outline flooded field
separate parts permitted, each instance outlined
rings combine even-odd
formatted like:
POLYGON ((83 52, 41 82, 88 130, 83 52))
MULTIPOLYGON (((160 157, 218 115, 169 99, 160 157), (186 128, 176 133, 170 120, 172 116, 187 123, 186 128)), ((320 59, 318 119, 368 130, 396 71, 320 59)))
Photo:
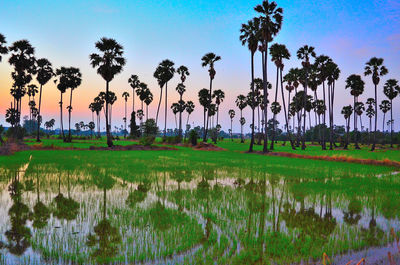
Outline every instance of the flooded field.
POLYGON ((220 166, 224 163, 198 162, 184 155, 173 156, 160 152, 153 154, 152 163, 141 157, 123 157, 105 165, 94 158, 65 155, 68 162, 56 160, 44 163, 33 155, 0 167, 0 264, 98 264, 96 263, 179 264, 319 264, 324 252, 334 260, 341 261, 361 250, 365 257, 384 247, 393 246, 395 235, 400 233, 400 180, 397 174, 385 169, 365 166, 353 168, 341 168, 339 163, 325 163, 303 160, 308 166, 292 163, 264 165, 245 160, 242 165, 220 166))

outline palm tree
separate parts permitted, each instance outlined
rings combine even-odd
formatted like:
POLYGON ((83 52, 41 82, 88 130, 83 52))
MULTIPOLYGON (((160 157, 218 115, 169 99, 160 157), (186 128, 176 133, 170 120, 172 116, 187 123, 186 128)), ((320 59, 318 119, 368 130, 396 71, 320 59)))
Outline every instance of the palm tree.
POLYGON ((27 93, 26 93, 28 96, 29 97, 28 104, 30 107, 30 121, 32 121, 33 111, 35 108, 36 104, 35 100, 35 96, 38 92, 38 87, 34 84, 29 84, 27 87, 27 93), (31 97, 33 98, 31 102, 31 97))
MULTIPOLYGON (((307 96, 308 80, 308 76, 310 69, 311 66, 310 61, 310 57, 316 57, 315 51, 314 50, 315 48, 311 46, 306 45, 302 47, 297 51, 297 55, 298 59, 303 60, 302 65, 305 70, 305 77, 304 92, 303 96, 304 106, 306 105, 307 96)), ((302 150, 305 150, 306 146, 305 145, 306 122, 306 111, 304 108, 303 113, 303 129, 302 146, 302 150)))
POLYGON ((90 55, 91 66, 94 68, 97 67, 97 73, 101 75, 106 82, 106 91, 105 110, 106 122, 107 144, 110 148, 113 144, 112 139, 110 132, 110 129, 108 117, 108 106, 109 102, 108 98, 109 92, 109 83, 114 79, 115 75, 121 73, 126 62, 125 58, 123 56, 123 48, 116 40, 109 38, 102 37, 100 41, 96 42, 95 46, 100 52, 100 54, 94 53, 90 55))
POLYGON ((375 99, 373 98, 368 98, 366 103, 368 106, 366 110, 366 114, 369 119, 369 143, 371 140, 372 122, 372 117, 376 116, 375 115, 375 110, 373 106, 375 105, 375 99))
POLYGON ((151 104, 153 100, 153 96, 152 92, 148 89, 146 92, 146 99, 145 97, 144 102, 146 105, 146 122, 148 119, 148 108, 150 104, 151 104))
POLYGON ((6 39, 4 35, 0 33, 0 63, 2 60, 2 55, 4 55, 8 53, 8 49, 6 45, 6 39))
MULTIPOLYGON (((275 101, 271 104, 271 111, 273 114, 275 118, 276 116, 276 115, 280 113, 281 109, 281 106, 279 102, 275 101)), ((273 133, 272 131, 273 136, 271 140, 270 150, 272 150, 274 149, 274 145, 276 130, 276 119, 273 119, 273 133)))
MULTIPOLYGON (((393 79, 388 79, 384 86, 384 93, 385 95, 390 101, 391 106, 393 106, 393 99, 395 99, 398 95, 400 91, 400 87, 397 80, 393 79)), ((391 113, 391 126, 390 130, 391 134, 391 149, 393 146, 393 122, 394 124, 393 117, 393 107, 390 109, 391 113)))
POLYGON ((334 116, 334 102, 335 86, 336 82, 339 78, 340 74, 340 70, 337 65, 333 61, 329 61, 326 65, 327 80, 328 88, 328 107, 329 111, 330 133, 330 150, 333 150, 334 142, 333 136, 334 124, 333 118, 334 116))
POLYGON ((122 97, 124 98, 125 102, 125 109, 124 124, 124 137, 126 140, 127 124, 127 101, 129 96, 130 96, 128 92, 123 92, 122 97))
POLYGON ((190 115, 194 110, 195 106, 193 102, 191 101, 187 101, 185 105, 186 112, 188 113, 186 126, 186 128, 189 123, 189 119, 190 115))
MULTIPOLYGON (((114 92, 110 91, 109 92, 108 97, 105 98, 108 98, 110 107, 109 112, 109 121, 110 131, 112 127, 112 107, 115 102, 116 102, 117 98, 116 94, 114 92)), ((112 135, 112 132, 111 133, 112 135)))
POLYGON ((257 116, 258 124, 257 129, 258 127, 258 133, 260 133, 260 129, 262 129, 260 123, 260 109, 261 103, 263 100, 263 96, 261 92, 263 88, 263 83, 262 79, 258 78, 255 78, 254 81, 255 92, 257 105, 257 116))
POLYGON ((18 126, 20 122, 21 108, 21 101, 26 92, 25 86, 30 83, 32 79, 32 75, 36 73, 35 60, 34 54, 35 50, 27 40, 21 40, 13 43, 8 49, 11 54, 9 60, 9 64, 14 67, 14 71, 12 75, 14 82, 12 86, 13 87, 12 94, 14 98, 14 104, 13 108, 16 109, 16 123, 18 126))
POLYGON ((361 132, 363 130, 362 117, 363 112, 365 111, 365 107, 363 102, 359 102, 359 101, 355 104, 354 111, 354 112, 359 116, 361 128, 361 132))
POLYGON ((219 124, 219 107, 220 105, 223 101, 225 97, 225 93, 221 90, 219 89, 214 91, 212 97, 215 98, 215 101, 217 113, 217 127, 219 124))
POLYGON ((232 135, 233 133, 232 129, 233 119, 235 116, 235 111, 232 109, 231 108, 228 112, 230 119, 231 123, 230 134, 231 140, 233 141, 232 135))
POLYGON ((366 63, 365 70, 364 74, 365 76, 372 75, 372 80, 374 85, 375 93, 375 127, 374 131, 373 144, 371 148, 371 152, 375 150, 376 141, 377 121, 377 108, 378 108, 377 104, 378 100, 377 95, 377 85, 378 85, 380 81, 380 77, 386 75, 388 72, 387 68, 383 65, 384 60, 383 58, 379 58, 373 57, 366 63))
POLYGON ((179 111, 179 105, 178 103, 174 103, 171 105, 171 109, 175 117, 175 120, 176 130, 178 126, 177 123, 176 115, 179 111))
POLYGON ((384 115, 383 116, 383 129, 382 131, 384 134, 385 130, 384 131, 385 124, 385 120, 386 114, 390 109, 391 111, 392 106, 389 100, 383 100, 379 106, 380 110, 382 111, 384 115))
MULTIPOLYGON (((185 91, 185 86, 182 81, 182 83, 177 84, 176 90, 178 93, 180 97, 180 99, 178 103, 179 107, 178 109, 179 111, 179 126, 178 135, 180 138, 181 140, 182 136, 182 113, 184 110, 185 103, 182 99, 183 95, 186 90, 185 91)), ((185 80, 185 78, 182 79, 185 80)))
MULTIPOLYGON (((182 85, 178 91, 178 87, 176 88, 178 92, 180 95, 180 107, 179 126, 179 135, 182 139, 182 112, 185 110, 186 106, 184 103, 183 99, 182 101, 182 96, 185 91, 185 87, 182 87, 182 85), (181 90, 182 89, 184 90, 181 90)), ((187 67, 183 65, 179 67, 178 66, 177 72, 181 77, 181 84, 183 85, 186 79, 190 74, 187 67)))
MULTIPOLYGON (((275 97, 274 102, 277 102, 278 90, 278 80, 280 79, 281 88, 281 92, 283 104, 285 119, 288 136, 291 146, 293 150, 295 149, 291 136, 289 129, 288 122, 285 100, 283 89, 283 81, 282 72, 284 67, 283 60, 284 59, 290 59, 290 54, 288 50, 285 45, 274 43, 270 48, 270 53, 272 62, 274 62, 277 68, 276 83, 275 97)), ((273 149, 275 137, 275 131, 274 129, 271 141, 271 149, 273 149)), ((276 114, 274 114, 273 119, 273 123, 275 127, 276 119, 276 114)))
MULTIPOLYGON (((268 76, 267 72, 268 66, 267 60, 268 52, 268 43, 272 41, 274 36, 276 36, 280 30, 282 25, 283 15, 282 17, 283 10, 282 8, 278 8, 276 2, 270 2, 267 0, 263 0, 262 4, 258 5, 254 8, 256 12, 260 15, 257 19, 259 19, 261 27, 260 31, 261 41, 261 45, 260 49, 262 53, 263 86, 264 94, 263 92, 264 112, 264 121, 267 121, 268 87, 268 76)), ((268 145, 267 126, 268 126, 267 122, 264 122, 265 130, 264 138, 264 142, 263 153, 268 152, 268 145)))
POLYGON ((346 130, 347 134, 346 141, 344 148, 344 149, 348 149, 349 139, 349 134, 350 122, 350 118, 353 112, 353 109, 351 105, 348 105, 343 107, 341 112, 344 116, 346 123, 346 130))
POLYGON ((137 75, 131 75, 131 76, 128 80, 128 82, 130 85, 132 89, 132 112, 136 111, 135 110, 134 105, 135 94, 135 90, 139 88, 139 84, 141 83, 137 75))
MULTIPOLYGON (((350 88, 354 101, 353 105, 353 109, 356 110, 356 105, 358 102, 358 98, 364 91, 364 86, 365 84, 360 75, 352 74, 346 80, 346 84, 345 89, 350 88)), ((358 146, 357 127, 357 114, 355 110, 354 113, 354 133, 355 149, 360 149, 359 144, 358 146)))
MULTIPOLYGON (((80 86, 82 80, 82 76, 79 69, 77 68, 71 67, 65 68, 67 67, 60 67, 62 68, 56 70, 56 75, 59 76, 59 86, 65 88, 65 89, 64 93, 67 89, 71 89, 70 98, 70 103, 68 107, 67 107, 69 115, 69 130, 68 137, 66 140, 64 137, 64 141, 71 142, 72 139, 71 134, 71 120, 72 104, 72 100, 73 90, 80 86)), ((62 99, 61 97, 60 106, 62 106, 62 99)), ((59 90, 61 91, 60 87, 59 90)))
MULTIPOLYGON (((209 67, 209 71, 208 69, 210 80, 210 85, 209 92, 208 97, 209 95, 208 102, 208 107, 212 106, 211 105, 212 99, 211 101, 212 93, 212 84, 214 77, 215 79, 216 71, 214 67, 215 62, 221 60, 221 57, 213 53, 206 53, 202 58, 202 67, 209 67)), ((207 115, 207 120, 205 126, 205 132, 203 138, 203 142, 207 142, 207 134, 208 130, 209 116, 211 115, 207 115)))
POLYGON ((207 110, 209 107, 209 92, 206 88, 202 88, 198 93, 199 102, 202 107, 203 105, 203 139, 204 137, 206 126, 206 114, 207 110))
POLYGON ((153 76, 156 78, 161 90, 160 94, 160 98, 157 110, 156 119, 156 125, 158 121, 158 116, 162 98, 162 93, 164 85, 165 85, 165 115, 164 138, 166 135, 167 113, 167 107, 168 103, 167 96, 167 89, 168 81, 169 81, 173 78, 175 71, 174 64, 175 63, 167 59, 161 62, 156 69, 153 76))
POLYGON ((96 113, 97 119, 98 139, 99 138, 101 137, 100 126, 100 113, 104 106, 104 99, 102 97, 98 96, 94 98, 94 103, 93 101, 94 107, 94 109, 96 113))
MULTIPOLYGON (((66 91, 67 88, 65 83, 63 82, 64 83, 59 82, 57 86, 57 88, 60 92, 60 99, 59 103, 60 109, 60 137, 62 137, 62 139, 65 139, 63 125, 63 95, 66 91)), ((56 75, 62 74, 61 73, 61 69, 57 69, 56 71, 56 75)), ((57 80, 55 80, 54 83, 57 83, 57 80)))
MULTIPOLYGON (((258 47, 260 27, 260 19, 254 19, 249 21, 248 20, 248 24, 242 24, 242 27, 240 31, 241 34, 239 38, 243 45, 247 45, 251 55, 251 95, 256 96, 255 92, 254 75, 254 55, 256 52, 258 47)), ((254 108, 252 108, 252 115, 251 136, 251 140, 249 149, 249 153, 253 151, 254 141, 254 123, 255 117, 254 108)), ((254 102, 256 99, 251 100, 254 102)))
MULTIPOLYGON (((240 111, 240 121, 241 121, 243 117, 242 113, 243 109, 247 106, 247 101, 245 96, 243 95, 238 95, 236 100, 235 102, 240 111)), ((245 125, 241 123, 241 142, 244 143, 243 132, 243 125, 245 125)))
POLYGON ((41 122, 41 115, 40 117, 41 109, 42 89, 42 88, 54 75, 53 68, 52 70, 52 65, 47 59, 43 58, 42 59, 38 59, 36 62, 37 66, 36 65, 37 71, 37 75, 36 79, 40 85, 39 104, 38 111, 38 119, 36 141, 40 143, 40 138, 39 134, 40 128, 40 124, 39 119, 41 122))

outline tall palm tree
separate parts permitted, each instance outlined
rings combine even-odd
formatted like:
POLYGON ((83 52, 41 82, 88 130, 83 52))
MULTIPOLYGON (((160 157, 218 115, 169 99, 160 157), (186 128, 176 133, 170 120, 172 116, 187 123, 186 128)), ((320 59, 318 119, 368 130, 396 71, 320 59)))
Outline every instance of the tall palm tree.
POLYGON ((372 117, 376 116, 375 115, 375 110, 373 106, 375 105, 375 99, 373 98, 368 98, 366 102, 366 103, 368 106, 366 110, 366 114, 369 119, 369 144, 371 141, 372 123, 372 117))
MULTIPOLYGON (((239 38, 243 45, 247 45, 251 55, 251 95, 255 96, 254 71, 254 56, 256 52, 258 47, 260 27, 260 19, 254 19, 249 21, 248 20, 248 24, 242 24, 242 27, 240 31, 241 34, 239 38)), ((251 140, 249 149, 249 153, 253 151, 254 141, 254 127, 255 117, 254 108, 252 108, 252 113, 251 136, 251 140)), ((251 100, 254 102, 256 99, 251 100)))
MULTIPOLYGON (((283 88, 283 80, 282 73, 284 66, 283 59, 290 59, 290 53, 285 45, 275 43, 269 48, 272 62, 274 62, 276 66, 277 71, 276 76, 276 82, 275 97, 274 102, 277 102, 278 90, 278 84, 280 79, 281 90, 285 119, 288 136, 291 146, 294 151, 295 148, 291 136, 291 134, 289 130, 287 113, 283 88)), ((275 131, 274 129, 272 136, 270 149, 273 149, 274 145, 275 135, 275 131)), ((274 127, 276 122, 276 113, 273 117, 273 121, 274 127)))
POLYGON ((36 79, 40 85, 39 101, 38 114, 37 132, 36 137, 36 141, 40 143, 40 138, 39 134, 40 128, 40 124, 39 119, 41 122, 41 115, 40 117, 41 109, 42 89, 43 86, 54 76, 54 72, 52 68, 52 65, 47 59, 43 58, 36 61, 37 75, 36 79))
POLYGON ((389 100, 382 100, 381 104, 379 106, 380 109, 383 113, 383 128, 382 132, 384 133, 385 132, 384 127, 385 129, 385 120, 386 114, 390 109, 391 111, 392 106, 389 100))
MULTIPOLYGON (((181 104, 182 102, 184 103, 183 99, 182 101, 182 96, 184 92, 185 92, 183 87, 180 88, 183 88, 183 92, 181 93, 180 94, 181 90, 178 91, 178 87, 177 86, 177 90, 180 95, 180 109, 179 124, 179 134, 182 139, 182 113, 186 107, 186 105, 185 104, 181 104)), ((187 77, 188 76, 190 75, 189 71, 187 67, 183 65, 181 65, 181 66, 177 68, 177 73, 180 75, 181 79, 181 84, 183 85, 187 77)))
MULTIPOLYGON (((311 57, 316 57, 315 51, 314 50, 315 48, 311 46, 306 45, 302 47, 297 51, 297 55, 298 59, 302 60, 302 65, 305 70, 305 77, 304 92, 303 96, 304 106, 306 105, 307 96, 308 80, 308 76, 310 69, 311 65, 310 61, 311 57)), ((303 129, 302 146, 302 150, 305 150, 306 146, 305 143, 306 123, 306 111, 304 108, 303 113, 303 129)))
POLYGON ((177 123, 176 115, 179 111, 179 104, 177 103, 172 103, 171 108, 171 109, 173 113, 175 118, 175 122, 176 128, 176 130, 178 126, 177 123))
MULTIPOLYGON (((178 103, 179 107, 179 123, 178 136, 182 138, 182 113, 184 110, 184 105, 185 105, 183 100, 182 99, 183 95, 186 90, 185 91, 185 86, 182 81, 182 83, 177 84, 176 90, 178 93, 180 97, 180 99, 178 103)), ((184 78, 183 79, 184 81, 184 78)))
POLYGON ((139 88, 140 81, 137 75, 131 75, 131 76, 128 80, 128 82, 130 85, 132 89, 132 112, 136 111, 135 110, 135 94, 135 90, 139 88))
POLYGON ((377 112, 378 108, 377 104, 378 100, 377 95, 377 87, 380 81, 380 78, 388 73, 388 69, 383 65, 384 59, 382 58, 372 57, 366 64, 364 74, 365 76, 372 75, 372 80, 374 85, 375 95, 375 126, 373 140, 373 145, 372 143, 371 151, 375 150, 376 141, 377 121, 377 112))
MULTIPOLYGON (((55 85, 58 81, 57 88, 60 92, 60 99, 59 103, 60 109, 60 138, 61 136, 64 141, 65 138, 63 124, 63 94, 66 92, 67 88, 65 82, 62 83, 57 80, 54 80, 55 85)), ((57 69, 56 72, 56 75, 58 75, 59 72, 60 74, 61 69, 57 69), (57 74, 57 70, 58 72, 57 74)))
POLYGON ((91 67, 96 68, 97 66, 97 72, 106 82, 106 91, 105 110, 106 122, 107 144, 110 148, 113 144, 112 139, 110 132, 110 129, 108 117, 108 106, 109 102, 108 98, 109 92, 109 83, 114 79, 115 75, 121 73, 126 62, 125 58, 123 56, 123 48, 116 40, 109 38, 103 37, 100 41, 96 42, 95 46, 100 52, 100 54, 94 53, 90 55, 91 67))
POLYGON ((261 119, 260 118, 260 109, 261 103, 263 100, 262 90, 263 88, 263 82, 261 78, 255 78, 254 81, 255 92, 257 105, 257 116, 258 124, 257 129, 258 127, 258 133, 260 133, 261 127, 262 127, 260 123, 261 119))
POLYGON ((4 55, 8 53, 8 49, 6 45, 7 44, 6 39, 4 35, 0 33, 0 63, 2 60, 2 55, 4 55))
POLYGON ((125 109, 124 124, 124 137, 126 140, 127 124, 127 101, 129 96, 130 96, 128 92, 124 91, 126 92, 123 92, 122 97, 124 98, 125 102, 125 109))
MULTIPOLYGON (((37 85, 33 84, 29 84, 27 87, 27 94, 29 98, 28 103, 30 107, 30 121, 32 121, 33 111, 35 108, 36 104, 35 100, 35 96, 38 92, 38 88, 37 85), (31 98, 32 96, 32 100, 31 102, 31 98)), ((33 129, 32 127, 31 129, 33 129)))
POLYGON ((136 91, 137 97, 138 95, 140 102, 141 100, 141 109, 144 113, 144 101, 146 98, 149 90, 147 84, 142 82, 141 82, 138 87, 136 91))
POLYGON ((353 112, 353 109, 351 105, 348 105, 343 107, 341 112, 344 116, 346 123, 346 133, 347 137, 346 138, 346 142, 344 148, 344 149, 348 149, 349 139, 349 134, 350 122, 350 118, 353 112))
POLYGON ((94 103, 94 109, 96 113, 97 118, 97 122, 98 136, 96 137, 100 138, 101 137, 100 126, 100 113, 104 106, 104 100, 99 96, 95 97, 94 100, 93 105, 94 103))
POLYGON ((202 107, 203 105, 203 139, 204 137, 206 126, 206 116, 207 110, 209 107, 209 92, 206 88, 202 88, 198 93, 199 102, 202 107))
POLYGON ((231 108, 228 112, 230 119, 231 122, 230 135, 231 140, 233 141, 232 135, 233 133, 232 128, 233 120, 235 116, 235 111, 232 109, 231 108))
MULTIPOLYGON (((364 86, 365 84, 360 75, 352 74, 346 80, 346 84, 345 89, 350 88, 351 92, 351 94, 353 97, 353 109, 356 110, 356 105, 358 101, 358 97, 364 92, 364 86)), ((357 127, 357 114, 355 110, 353 115, 354 121, 354 133, 355 149, 360 149, 359 144, 358 146, 357 127)))
POLYGON ((29 42, 28 40, 21 40, 13 43, 8 49, 11 54, 9 60, 9 64, 14 67, 14 72, 12 73, 13 85, 13 89, 12 93, 14 97, 14 104, 13 108, 16 110, 17 116, 17 125, 21 124, 20 123, 21 109, 21 105, 22 97, 26 94, 26 90, 25 86, 30 83, 32 79, 32 75, 36 73, 35 60, 34 54, 35 50, 29 42))
MULTIPOLYGON (((68 137, 66 140, 64 137, 64 141, 71 142, 72 138, 71 133, 71 124, 72 102, 72 97, 74 89, 75 89, 79 86, 80 86, 82 80, 82 76, 79 69, 77 68, 71 67, 65 68, 67 67, 60 67, 62 68, 56 70, 56 74, 59 78, 59 86, 66 89, 64 90, 70 89, 70 103, 68 107, 67 107, 69 115, 68 122, 69 126, 69 130, 68 137)), ((60 106, 62 106, 62 99, 60 102, 60 106)), ((61 91, 60 87, 59 90, 61 91)))
POLYGON ((189 118, 191 114, 194 110, 195 106, 193 102, 191 101, 187 101, 185 105, 185 109, 188 114, 187 119, 186 126, 186 128, 189 123, 189 118))
MULTIPOLYGON (((245 96, 243 95, 238 95, 236 100, 235 102, 240 111, 240 121, 242 120, 243 116, 243 110, 247 105, 247 101, 245 96)), ((241 140, 242 144, 244 142, 243 133, 243 125, 241 122, 241 140)))
POLYGON ((215 98, 215 101, 217 113, 217 118, 216 123, 217 121, 217 127, 219 124, 219 109, 220 105, 223 101, 225 97, 225 93, 222 90, 218 89, 219 90, 214 90, 212 97, 215 98))
POLYGON ((151 104, 153 100, 153 96, 152 92, 148 89, 146 92, 146 99, 145 97, 144 102, 146 105, 146 122, 148 119, 148 108, 150 104, 151 104))
POLYGON ((326 65, 327 78, 328 90, 328 106, 329 112, 330 134, 330 150, 333 150, 334 144, 333 133, 334 127, 334 123, 333 119, 334 115, 334 104, 335 86, 336 82, 339 78, 340 74, 340 70, 336 63, 332 62, 334 61, 329 61, 326 65))
MULTIPOLYGON (((257 19, 259 19, 261 27, 260 31, 261 45, 260 49, 262 53, 263 87, 263 101, 265 105, 264 108, 264 121, 267 121, 268 88, 268 76, 267 72, 268 68, 268 59, 267 61, 268 53, 268 43, 272 41, 274 36, 278 34, 281 28, 283 19, 282 12, 283 14, 283 8, 278 8, 276 2, 270 2, 267 0, 263 0, 262 4, 258 5, 254 8, 256 12, 260 15, 257 19)), ((264 140, 263 153, 268 152, 268 145, 267 126, 268 126, 267 122, 264 122, 265 129, 264 140)))
POLYGON ((363 130, 362 117, 363 112, 365 111, 365 107, 363 102, 358 101, 355 105, 354 111, 359 117, 360 121, 361 131, 363 130))
POLYGON ((156 69, 153 75, 156 78, 161 90, 160 94, 160 98, 157 110, 156 117, 156 125, 158 121, 158 116, 162 98, 162 93, 164 85, 165 85, 165 109, 164 138, 166 135, 167 113, 168 100, 167 93, 167 89, 168 81, 169 81, 173 78, 175 71, 174 64, 175 63, 170 60, 166 59, 161 62, 156 69))
MULTIPOLYGON (((393 79, 388 79, 384 86, 384 93, 386 97, 390 100, 390 104, 393 106, 393 98, 394 99, 397 97, 400 91, 400 87, 397 80, 393 79)), ((391 113, 390 112, 391 117, 391 121, 390 125, 391 125, 390 129, 391 135, 391 145, 389 146, 393 147, 393 122, 394 124, 393 117, 393 107, 390 109, 391 113)))
MULTIPOLYGON (((107 97, 109 101, 109 121, 110 131, 112 127, 112 107, 115 102, 116 102, 117 98, 116 94, 114 92, 110 91, 109 90, 108 98, 106 95, 106 99, 107 97)), ((112 135, 112 132, 111 133, 112 135)))
MULTIPOLYGON (((215 71, 214 65, 217 61, 221 60, 221 57, 213 53, 206 53, 202 58, 202 67, 209 67, 209 71, 208 69, 210 79, 210 83, 208 103, 208 107, 212 106, 211 105, 212 99, 212 83, 214 79, 216 74, 216 69, 215 71)), ((205 132, 203 138, 203 142, 207 142, 207 134, 208 130, 209 116, 211 115, 207 115, 207 120, 205 126, 205 132)))
MULTIPOLYGON (((271 111, 276 118, 276 115, 280 113, 281 109, 281 106, 279 102, 277 101, 273 101, 271 105, 271 111)), ((272 132, 273 136, 271 140, 270 150, 272 150, 274 149, 274 145, 276 130, 276 119, 273 119, 273 130, 272 132)))

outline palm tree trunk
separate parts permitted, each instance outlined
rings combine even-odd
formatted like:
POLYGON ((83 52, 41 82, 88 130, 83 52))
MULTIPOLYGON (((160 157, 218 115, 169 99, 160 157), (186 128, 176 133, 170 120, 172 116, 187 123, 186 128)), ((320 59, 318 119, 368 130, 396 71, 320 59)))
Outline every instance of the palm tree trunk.
POLYGON ((63 94, 61 91, 60 107, 60 128, 61 130, 60 137, 61 135, 63 139, 65 139, 63 127, 63 114, 62 116, 63 112, 62 106, 63 104, 63 94))
MULTIPOLYGON (((182 112, 180 108, 179 115, 179 140, 181 143, 182 137, 182 112)), ((182 101, 182 95, 180 95, 180 101, 182 101)))
POLYGON ((305 82, 303 104, 304 108, 303 110, 304 114, 303 127, 302 147, 302 150, 305 150, 306 146, 305 144, 306 130, 306 107, 307 97, 308 79, 308 66, 306 69, 306 75, 305 82))
POLYGON ((384 111, 383 116, 383 131, 382 129, 383 136, 385 133, 385 129, 384 131, 385 125, 385 117, 386 113, 384 111))
MULTIPOLYGON (((244 143, 243 132, 243 126, 241 122, 240 121, 241 129, 241 143, 244 143)), ((240 111, 240 116, 241 116, 240 120, 242 120, 242 108, 240 111)))
POLYGON ((135 110, 134 105, 135 107, 135 99, 134 101, 135 97, 135 90, 136 89, 132 88, 132 112, 136 111, 135 110))
POLYGON ((160 97, 157 110, 156 117, 156 124, 157 126, 159 112, 162 99, 163 87, 160 87, 160 97))
MULTIPOLYGON (((251 88, 252 94, 253 100, 252 98, 253 103, 255 102, 254 83, 254 52, 251 52, 251 88)), ((249 152, 253 152, 254 140, 254 131, 255 113, 255 109, 254 111, 255 106, 253 105, 251 106, 252 112, 252 117, 251 136, 251 140, 249 150, 249 152)))
POLYGON ((354 117, 353 116, 354 120, 354 135, 355 145, 355 149, 360 149, 359 145, 358 144, 358 138, 357 131, 358 133, 357 126, 357 118, 356 107, 355 109, 356 104, 358 101, 358 100, 355 96, 354 98, 354 104, 353 102, 354 106, 353 108, 354 110, 354 115, 353 113, 354 117))
POLYGON ((166 137, 166 133, 167 121, 167 103, 168 105, 167 96, 167 82, 165 85, 165 121, 164 126, 165 124, 164 129, 164 137, 166 137))
POLYGON ((372 146, 371 151, 374 151, 375 149, 376 142, 377 126, 377 113, 378 115, 377 108, 377 85, 375 84, 375 113, 375 127, 373 137, 373 142, 372 146))
POLYGON ((106 127, 107 143, 108 147, 112 147, 113 145, 112 138, 110 132, 109 119, 108 115, 109 115, 108 105, 109 101, 109 83, 110 82, 106 81, 106 98, 105 113, 106 123, 106 127))
POLYGON ((266 48, 262 57, 263 59, 263 88, 264 96, 263 94, 264 100, 264 138, 263 153, 267 153, 268 151, 268 138, 267 129, 268 123, 267 110, 268 90, 267 86, 268 80, 267 71, 268 45, 268 41, 264 41, 265 45, 266 48))
MULTIPOLYGON (((205 130, 203 141, 204 142, 208 141, 207 140, 208 127, 209 121, 209 115, 207 115, 207 118, 205 130)), ((208 104, 210 108, 210 106, 212 101, 211 96, 212 98, 212 79, 210 75, 210 87, 209 96, 209 100, 208 104)))
POLYGON ((393 148, 393 122, 394 124, 393 117, 393 113, 392 109, 393 109, 392 99, 390 100, 391 104, 391 110, 390 108, 391 115, 390 130, 390 134, 391 142, 390 147, 393 148))
POLYGON ((41 119, 38 117, 40 117, 41 105, 42 89, 42 85, 40 85, 39 103, 38 109, 37 128, 37 137, 36 141, 39 142, 40 142, 40 138, 39 134, 40 130, 40 125, 41 119))
POLYGON ((126 131, 127 123, 127 100, 125 100, 125 114, 124 127, 125 125, 124 133, 124 137, 126 140, 126 135, 127 129, 126 131))
POLYGON ((71 130, 70 124, 71 122, 72 103, 72 96, 73 90, 71 87, 70 99, 70 103, 68 113, 69 111, 69 117, 68 119, 69 123, 69 127, 68 142, 71 142, 72 141, 71 130))
POLYGON ((322 129, 322 140, 321 138, 322 144, 322 150, 326 150, 325 132, 326 122, 326 102, 325 85, 325 81, 323 81, 323 100, 325 107, 325 109, 323 113, 323 125, 324 125, 322 129))
POLYGON ((231 134, 230 132, 231 141, 233 141, 233 137, 232 139, 233 134, 232 127, 233 119, 231 119, 231 134))
MULTIPOLYGON (((274 149, 274 145, 276 130, 276 115, 274 112, 273 117, 273 128, 271 142, 270 146, 270 150, 272 150, 274 149)), ((275 98, 274 102, 277 102, 278 87, 279 73, 279 67, 277 67, 276 70, 276 83, 275 98)))

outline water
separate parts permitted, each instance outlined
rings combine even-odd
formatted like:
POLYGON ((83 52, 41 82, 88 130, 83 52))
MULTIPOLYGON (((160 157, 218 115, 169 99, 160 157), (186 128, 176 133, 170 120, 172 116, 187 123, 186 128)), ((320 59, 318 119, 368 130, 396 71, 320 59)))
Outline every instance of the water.
POLYGON ((340 262, 345 258, 368 256, 368 249, 375 257, 381 248, 394 250, 392 229, 398 235, 400 230, 399 181, 398 175, 388 173, 378 176, 368 175, 368 171, 352 173, 348 170, 341 170, 336 167, 296 167, 277 165, 269 170, 255 165, 247 167, 223 167, 210 163, 201 163, 158 156, 158 167, 144 166, 140 160, 131 161, 130 166, 141 170, 123 170, 89 163, 84 166, 64 166, 28 160, 12 168, 2 167, 0 177, 0 264, 94 264, 98 263, 181 264, 303 264, 317 264, 324 253, 340 262))

